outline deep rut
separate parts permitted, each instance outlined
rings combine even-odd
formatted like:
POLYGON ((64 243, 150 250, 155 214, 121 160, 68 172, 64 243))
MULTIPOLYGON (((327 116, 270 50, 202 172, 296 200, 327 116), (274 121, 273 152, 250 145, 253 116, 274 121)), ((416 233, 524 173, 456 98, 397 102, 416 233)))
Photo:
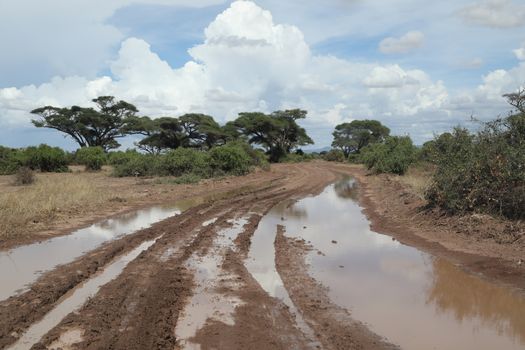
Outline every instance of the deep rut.
POLYGON ((235 315, 236 320, 243 320, 240 329, 234 329, 235 336, 228 337, 233 346, 241 344, 266 344, 274 348, 304 348, 305 342, 303 335, 294 327, 293 317, 282 303, 266 295, 244 268, 242 261, 250 243, 250 239, 260 218, 277 203, 288 198, 297 198, 320 191, 326 184, 335 178, 334 174, 325 170, 318 164, 313 163, 307 167, 291 165, 268 182, 204 203, 131 236, 103 247, 45 276, 27 294, 10 299, 0 305, 0 330, 3 334, 0 347, 12 343, 32 323, 47 313, 66 292, 94 274, 118 255, 130 250, 149 239, 159 238, 156 242, 127 266, 117 278, 101 287, 97 294, 79 310, 70 314, 42 338, 33 348, 40 349, 53 345, 59 340, 62 347, 68 348, 67 339, 74 348, 139 349, 149 348, 154 349, 175 348, 178 344, 174 332, 179 316, 192 292, 194 286, 192 273, 183 264, 196 250, 204 253, 209 249, 218 230, 229 226, 229 220, 243 216, 250 218, 235 243, 238 248, 234 254, 230 249, 225 257, 223 266, 236 276, 244 287, 241 297, 248 301, 235 315), (41 303, 37 309, 26 306, 30 303, 41 303), (259 310, 267 311, 254 318, 254 311, 259 310), (202 224, 213 219, 217 220, 208 226, 202 224), (268 328, 278 322, 280 327, 268 328), (75 337, 67 338, 73 333, 75 337))

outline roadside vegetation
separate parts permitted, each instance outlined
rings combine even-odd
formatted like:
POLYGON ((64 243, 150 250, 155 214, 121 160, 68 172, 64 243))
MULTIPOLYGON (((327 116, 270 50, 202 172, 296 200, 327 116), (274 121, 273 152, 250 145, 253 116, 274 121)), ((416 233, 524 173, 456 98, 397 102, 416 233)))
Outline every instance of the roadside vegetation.
POLYGON ((82 165, 87 172, 98 172, 105 166, 111 167, 107 174, 117 177, 161 177, 157 183, 191 184, 207 178, 246 174, 256 168, 268 169, 271 162, 301 162, 316 159, 337 162, 361 163, 374 174, 386 173, 398 175, 397 179, 410 187, 432 207, 439 208, 450 214, 477 212, 517 220, 525 219, 525 90, 505 96, 514 109, 508 117, 481 124, 477 133, 460 127, 437 136, 420 147, 415 146, 409 136, 390 136, 390 129, 375 120, 358 120, 337 125, 333 133, 332 151, 307 154, 300 148, 314 143, 298 122, 307 117, 307 112, 299 109, 279 111, 268 114, 257 112, 240 113, 238 118, 223 125, 218 124, 211 116, 200 114, 186 114, 179 117, 150 118, 138 115, 138 109, 133 105, 110 96, 103 96, 93 100, 95 108, 77 107, 61 108, 46 106, 32 111, 38 118, 33 121, 35 126, 57 130, 72 138, 80 146, 76 152, 67 152, 59 148, 46 145, 15 149, 0 146, 0 175, 13 175, 10 185, 20 185, 17 191, 8 191, 0 194, 0 232, 11 235, 29 221, 38 222, 52 218, 62 208, 78 208, 84 203, 95 203, 107 200, 106 195, 81 177, 65 177, 63 182, 53 182, 34 174, 50 172, 70 172, 71 165, 82 165), (120 145, 118 139, 129 135, 142 136, 135 144, 136 148, 124 151, 116 150, 120 145))
MULTIPOLYGON (((108 191, 96 186, 93 181, 81 174, 67 174, 67 176, 61 176, 58 182, 56 177, 41 176, 30 186, 23 186, 10 191, 0 191, 0 240, 21 234, 26 233, 29 227, 43 227, 59 216, 67 217, 70 213, 87 212, 95 207, 108 201, 109 197, 108 191)), ((24 175, 33 177, 33 174, 27 175, 28 168, 20 168, 24 175)), ((16 178, 18 179, 21 173, 17 173, 16 178)))
POLYGON ((189 179, 206 178, 229 175, 244 175, 256 167, 268 169, 268 162, 295 162, 310 159, 299 148, 314 142, 296 122, 307 117, 307 112, 299 109, 279 111, 268 114, 257 112, 240 113, 237 119, 221 126, 211 116, 193 113, 175 117, 150 118, 145 116, 138 116, 138 109, 133 105, 110 96, 102 96, 93 100, 95 108, 74 106, 65 108, 46 106, 31 111, 38 117, 32 121, 36 127, 58 130, 73 139, 80 147, 75 153, 68 153, 58 148, 43 145, 21 149, 0 148, 0 174, 15 174, 21 167, 41 172, 66 172, 71 164, 83 165, 87 171, 98 171, 106 164, 114 167, 113 175, 120 177, 129 176, 185 176, 189 179), (119 139, 130 135, 141 135, 142 139, 135 143, 136 150, 114 151, 120 146, 119 139))
POLYGON ((479 122, 481 128, 476 132, 472 132, 465 128, 459 127, 437 136, 420 147, 415 146, 409 136, 389 136, 389 130, 378 121, 366 120, 338 125, 334 132, 333 150, 324 155, 325 160, 340 161, 342 152, 348 161, 363 164, 373 173, 387 173, 401 175, 400 181, 414 188, 416 193, 427 200, 430 207, 437 207, 451 214, 462 214, 470 212, 484 213, 510 219, 520 220, 525 218, 525 90, 521 90, 516 93, 504 95, 514 110, 506 117, 483 123, 479 122))

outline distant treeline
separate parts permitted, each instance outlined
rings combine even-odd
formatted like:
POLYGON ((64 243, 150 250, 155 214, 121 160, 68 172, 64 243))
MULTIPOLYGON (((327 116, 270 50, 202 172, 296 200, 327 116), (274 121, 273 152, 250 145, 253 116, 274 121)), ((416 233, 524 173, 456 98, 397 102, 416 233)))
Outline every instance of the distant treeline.
POLYGON ((211 116, 202 114, 186 114, 179 117, 162 117, 154 119, 144 116, 138 116, 138 109, 130 103, 118 100, 111 96, 102 96, 93 100, 95 108, 74 106, 63 108, 46 106, 31 111, 39 117, 32 121, 35 126, 57 130, 71 137, 80 147, 76 152, 68 153, 59 148, 43 145, 18 149, 0 147, 0 174, 13 174, 21 168, 47 172, 68 171, 68 165, 81 164, 91 171, 100 170, 104 164, 114 165, 114 176, 184 176, 188 181, 203 178, 230 174, 239 175, 247 173, 254 166, 267 167, 267 162, 298 161, 310 158, 299 147, 314 143, 297 121, 306 117, 307 112, 299 109, 276 111, 270 114, 255 112, 240 113, 236 120, 220 125, 211 116), (138 150, 114 151, 120 146, 118 139, 130 135, 141 135, 142 139, 135 144, 138 150))
POLYGON ((60 108, 48 106, 31 111, 40 118, 33 120, 34 126, 55 129, 70 136, 81 147, 76 152, 68 153, 58 148, 45 145, 20 149, 12 149, 0 146, 0 174, 11 174, 22 168, 43 171, 68 171, 68 164, 83 164, 89 170, 96 171, 106 164, 113 165, 115 176, 180 176, 182 181, 192 182, 201 178, 231 174, 240 175, 257 166, 265 168, 269 162, 296 162, 320 158, 330 161, 346 161, 363 164, 374 173, 390 173, 403 175, 412 164, 427 163, 434 169, 432 183, 426 194, 429 204, 453 213, 476 211, 495 214, 515 219, 525 218, 525 89, 505 96, 514 109, 508 117, 481 124, 481 129, 474 133, 460 127, 437 136, 420 147, 415 147, 409 136, 391 136, 389 128, 374 120, 358 120, 337 125, 333 133, 332 151, 306 155, 300 147, 314 143, 297 121, 306 118, 307 112, 300 109, 278 111, 268 114, 257 112, 240 113, 238 118, 221 126, 210 116, 202 114, 188 114, 178 117, 151 118, 137 115, 138 109, 133 105, 110 96, 103 96, 93 100, 97 108, 78 107, 60 108), (120 145, 117 140, 128 135, 143 135, 142 139, 135 144, 138 150, 115 151, 120 145))
POLYGON ((162 117, 153 119, 145 116, 137 116, 138 109, 133 105, 124 101, 118 101, 112 96, 102 96, 93 100, 97 108, 73 106, 68 108, 46 106, 30 112, 40 117, 32 121, 35 126, 55 129, 68 135, 82 147, 100 147, 106 152, 119 147, 118 139, 130 135, 140 135, 144 137, 135 145, 141 150, 151 154, 158 154, 181 148, 190 148, 202 150, 208 150, 232 141, 243 141, 261 148, 268 154, 270 161, 277 162, 295 149, 313 142, 304 129, 298 125, 297 121, 306 117, 307 112, 299 109, 279 111, 268 114, 257 112, 240 113, 238 118, 221 126, 209 115, 192 113, 176 117, 162 117))

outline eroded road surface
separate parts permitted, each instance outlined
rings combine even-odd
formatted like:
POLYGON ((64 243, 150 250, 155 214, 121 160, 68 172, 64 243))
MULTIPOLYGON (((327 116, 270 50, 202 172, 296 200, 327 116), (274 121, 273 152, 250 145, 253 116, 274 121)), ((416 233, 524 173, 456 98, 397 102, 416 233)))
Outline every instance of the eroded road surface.
POLYGON ((20 247, 1 254, 0 348, 13 349, 403 349, 524 349, 525 343, 525 301, 523 294, 468 273, 447 261, 402 244, 385 235, 374 233, 358 202, 359 186, 343 169, 320 162, 277 166, 258 183, 240 184, 238 189, 178 203, 128 216, 129 221, 116 219, 103 224, 40 244, 20 247))

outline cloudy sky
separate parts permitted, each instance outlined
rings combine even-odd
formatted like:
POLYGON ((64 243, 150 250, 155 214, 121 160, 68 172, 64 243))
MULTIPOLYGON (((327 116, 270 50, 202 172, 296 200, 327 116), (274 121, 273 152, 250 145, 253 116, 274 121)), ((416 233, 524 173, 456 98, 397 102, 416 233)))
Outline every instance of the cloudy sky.
POLYGON ((319 148, 330 144, 332 128, 337 124, 355 119, 371 118, 380 120, 399 135, 408 134, 419 144, 458 124, 469 126, 470 115, 485 120, 507 113, 509 109, 501 95, 525 85, 525 0, 449 0, 428 2, 419 0, 289 0, 230 1, 214 0, 0 0, 0 144, 16 147, 44 143, 73 149, 75 145, 57 132, 33 128, 28 110, 42 106, 90 105, 90 100, 101 95, 113 95, 135 104, 142 114, 152 116, 178 116, 187 112, 209 113, 221 122, 232 120, 242 111, 270 111, 288 108, 307 108, 309 115, 304 124, 319 148))

